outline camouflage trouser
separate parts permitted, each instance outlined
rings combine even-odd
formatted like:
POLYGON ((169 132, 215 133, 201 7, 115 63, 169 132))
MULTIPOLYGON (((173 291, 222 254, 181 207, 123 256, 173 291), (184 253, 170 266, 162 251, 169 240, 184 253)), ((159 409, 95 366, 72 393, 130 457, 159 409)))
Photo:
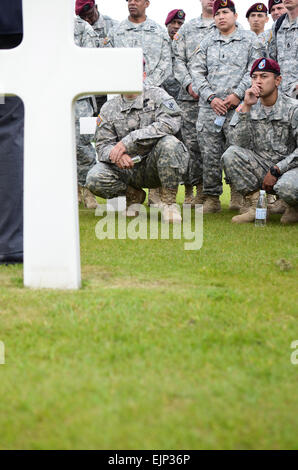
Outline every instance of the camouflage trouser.
POLYGON ((77 166, 78 183, 82 186, 85 186, 86 178, 88 172, 96 163, 96 152, 91 142, 94 137, 92 134, 82 135, 80 133, 80 117, 93 117, 93 108, 91 104, 89 98, 83 99, 77 101, 75 105, 75 118, 76 140, 77 166))
MULTIPOLYGON (((265 176, 269 170, 277 162, 257 154, 253 151, 236 146, 230 146, 226 151, 222 158, 225 171, 228 180, 241 194, 246 195, 262 188, 262 184, 265 176)), ((278 196, 290 205, 298 205, 298 167, 283 174, 278 180, 273 189, 278 196)))
POLYGON ((217 116, 211 107, 209 108, 200 107, 197 124, 198 140, 202 154, 203 164, 203 194, 217 196, 222 195, 222 169, 221 158, 223 153, 228 146, 229 123, 233 115, 233 111, 228 112, 223 128, 220 132, 216 132, 214 122, 217 116))
POLYGON ((178 104, 182 112, 182 123, 181 132, 183 141, 189 151, 190 157, 188 173, 186 180, 185 179, 186 184, 194 186, 202 183, 202 177, 203 173, 202 164, 202 158, 199 146, 197 137, 196 124, 198 117, 199 108, 198 107, 198 102, 192 101, 178 101, 178 104))
POLYGON ((183 178, 187 170, 189 155, 183 143, 173 136, 165 136, 158 141, 149 154, 145 157, 131 169, 124 170, 111 163, 101 162, 97 163, 90 171, 87 176, 86 187, 93 193, 103 198, 108 199, 125 195, 128 184, 136 189, 147 188, 157 188, 161 186, 169 188, 173 188, 177 187, 183 178))

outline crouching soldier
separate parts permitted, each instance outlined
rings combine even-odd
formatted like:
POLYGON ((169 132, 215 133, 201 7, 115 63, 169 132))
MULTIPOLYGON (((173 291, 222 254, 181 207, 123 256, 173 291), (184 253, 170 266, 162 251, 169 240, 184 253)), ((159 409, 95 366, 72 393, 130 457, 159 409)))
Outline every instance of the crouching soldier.
MULTIPOLYGON (((141 188, 162 188, 161 194, 163 217, 166 222, 181 222, 180 212, 176 205, 176 197, 178 186, 183 180, 188 168, 189 155, 185 146, 175 136, 181 128, 181 112, 174 99, 161 88, 145 86, 142 95, 121 95, 107 102, 102 108, 95 137, 99 163, 94 166, 88 174, 86 184, 90 191, 99 196, 107 199, 125 195, 127 200, 127 216, 134 216, 138 214, 131 206, 135 204, 143 204, 147 193, 141 188), (132 158, 140 156, 141 161, 135 164, 132 158)), ((144 71, 144 81, 147 76, 144 71)))
POLYGON ((232 144, 223 155, 223 164, 228 181, 235 186, 237 190, 245 196, 248 203, 248 211, 241 215, 233 217, 232 221, 236 223, 244 223, 253 222, 255 218, 255 211, 260 189, 264 189, 268 192, 274 193, 287 203, 287 207, 281 219, 281 224, 298 223, 298 105, 297 101, 279 92, 278 88, 282 80, 278 63, 270 59, 262 58, 255 61, 251 69, 252 87, 246 91, 243 104, 239 106, 231 121, 231 140, 232 144))

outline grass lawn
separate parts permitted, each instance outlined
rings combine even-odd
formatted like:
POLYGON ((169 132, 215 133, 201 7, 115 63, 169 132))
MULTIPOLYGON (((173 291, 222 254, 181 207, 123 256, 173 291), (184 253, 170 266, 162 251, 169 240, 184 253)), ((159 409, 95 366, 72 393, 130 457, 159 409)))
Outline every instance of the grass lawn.
POLYGON ((92 211, 80 210, 81 244, 83 287, 80 291, 37 291, 22 288, 22 268, 18 266, 0 267, 0 340, 5 343, 6 365, 0 365, 1 388, 0 411, 0 449, 139 449, 293 449, 298 447, 298 410, 297 391, 298 365, 291 365, 291 342, 298 340, 297 307, 298 226, 282 227, 277 216, 264 228, 256 228, 252 225, 235 226, 230 223, 232 214, 227 210, 228 196, 225 190, 222 213, 204 217, 204 245, 200 251, 183 251, 184 240, 96 240, 95 227, 98 220, 92 211), (292 264, 292 269, 283 270, 275 263, 283 257, 292 264))

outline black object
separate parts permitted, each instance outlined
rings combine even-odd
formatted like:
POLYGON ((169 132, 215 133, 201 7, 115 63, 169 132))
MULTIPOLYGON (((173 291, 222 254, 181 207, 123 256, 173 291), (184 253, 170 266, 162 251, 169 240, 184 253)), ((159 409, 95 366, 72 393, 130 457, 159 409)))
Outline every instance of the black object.
POLYGON ((270 169, 270 171, 271 175, 278 179, 281 175, 279 171, 279 169, 274 166, 273 165, 270 169))
POLYGON ((278 18, 275 24, 275 33, 276 35, 279 30, 284 20, 287 15, 287 13, 284 14, 278 18))
MULTIPOLYGON (((0 104, 0 264, 22 263, 23 257, 23 159, 24 107, 20 98, 14 96, 5 98, 4 104, 0 104)), ((22 0, 1 0, 0 25, 0 49, 9 49, 20 44, 22 37, 22 0)))

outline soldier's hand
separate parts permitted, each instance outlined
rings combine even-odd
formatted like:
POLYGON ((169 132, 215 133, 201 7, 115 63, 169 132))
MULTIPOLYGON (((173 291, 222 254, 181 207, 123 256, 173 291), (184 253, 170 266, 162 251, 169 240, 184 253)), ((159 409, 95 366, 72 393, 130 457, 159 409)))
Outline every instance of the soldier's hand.
POLYGON ((252 106, 256 104, 258 100, 260 95, 260 91, 259 87, 255 84, 245 92, 244 104, 247 106, 252 106))
POLYGON ((277 178, 273 176, 270 172, 269 170, 265 177, 263 181, 262 189, 268 191, 266 192, 270 192, 274 189, 273 188, 277 181, 277 178))
POLYGON ((224 103, 228 110, 231 109, 236 109, 240 102, 240 99, 234 94, 230 94, 224 101, 224 103))
POLYGON ((227 112, 227 108, 225 104, 224 105, 224 101, 219 98, 214 98, 211 103, 211 106, 214 111, 219 115, 225 115, 227 112))
POLYGON ((199 95, 198 95, 194 92, 192 88, 192 84, 190 84, 189 86, 188 84, 187 90, 190 96, 192 96, 197 102, 199 99, 199 95))
POLYGON ((125 154, 126 150, 126 149, 123 143, 121 141, 116 144, 116 145, 111 151, 109 157, 112 163, 117 163, 118 160, 125 154))
POLYGON ((134 164, 134 163, 129 155, 125 154, 124 154, 117 160, 116 164, 118 167, 122 169, 126 169, 133 168, 134 164))

